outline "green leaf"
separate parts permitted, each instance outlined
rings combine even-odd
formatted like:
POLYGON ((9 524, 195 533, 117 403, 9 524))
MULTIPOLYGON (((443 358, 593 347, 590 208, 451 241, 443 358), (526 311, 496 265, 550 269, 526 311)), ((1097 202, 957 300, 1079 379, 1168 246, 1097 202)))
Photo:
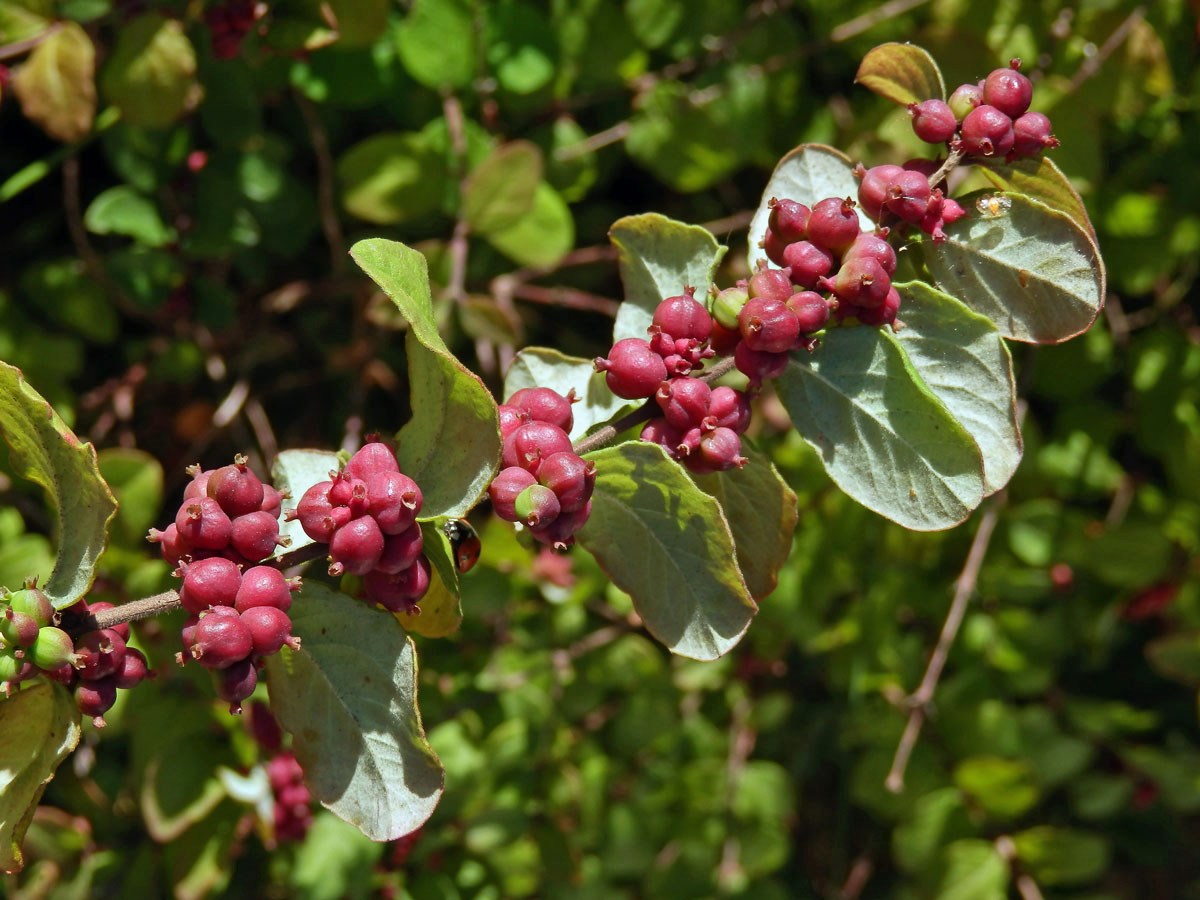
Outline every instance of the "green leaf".
POLYGON ((87 339, 109 344, 118 337, 120 325, 119 318, 103 287, 89 274, 83 261, 75 257, 49 259, 35 264, 22 271, 20 285, 28 300, 60 326, 75 331, 87 339))
POLYGON ((760 601, 774 590, 778 583, 778 575, 791 550, 793 534, 798 520, 797 497, 766 456, 755 451, 743 440, 742 453, 750 460, 744 467, 701 476, 692 476, 700 488, 719 502, 735 542, 738 564, 750 594, 756 601, 760 601))
POLYGON ((463 88, 470 84, 476 69, 477 52, 473 9, 463 0, 416 0, 397 32, 397 44, 400 57, 409 74, 421 84, 435 90, 443 88, 463 88))
POLYGON ((165 225, 154 202, 127 185, 117 185, 102 192, 89 205, 84 216, 84 223, 88 230, 96 234, 118 234, 132 238, 145 246, 160 247, 175 240, 175 231, 165 225))
POLYGON ((942 848, 954 840, 973 833, 967 809, 961 793, 957 788, 947 787, 920 796, 915 802, 907 818, 895 828, 892 834, 892 854, 898 865, 909 873, 920 874, 929 870, 941 854, 942 848))
POLYGON ((343 206, 350 214, 375 224, 392 225, 429 215, 439 208, 447 177, 444 160, 422 136, 414 133, 385 132, 372 136, 350 147, 337 161, 336 172, 341 189, 343 206))
POLYGON ((53 572, 42 588, 58 609, 69 606, 86 593, 93 580, 95 563, 107 543, 108 525, 116 510, 116 502, 100 474, 95 449, 90 443, 81 443, 50 405, 26 383, 18 369, 0 361, 0 435, 11 450, 10 459, 14 474, 43 486, 58 514, 58 555, 53 572))
POLYGON ((542 177, 543 166, 541 151, 537 146, 527 141, 512 141, 497 148, 477 167, 471 172, 466 181, 462 206, 462 216, 475 232, 486 235, 513 225, 533 207, 534 194, 542 177))
MULTIPOLYGON (((279 490, 289 492, 288 508, 294 508, 311 485, 330 480, 329 472, 340 470, 341 464, 337 454, 331 451, 308 449, 290 449, 278 454, 272 464, 271 475, 273 485, 279 490)), ((288 520, 280 518, 280 535, 290 539, 291 544, 279 552, 292 552, 315 542, 304 531, 298 519, 288 520)))
POLYGON ((180 118, 189 106, 197 87, 195 52, 181 21, 166 18, 157 13, 146 13, 123 24, 117 31, 116 41, 101 77, 101 87, 106 98, 120 109, 123 122, 134 127, 166 128, 180 118))
POLYGON ((854 80, 874 92, 894 102, 905 106, 932 98, 945 100, 945 85, 939 68, 928 52, 916 45, 892 42, 876 46, 865 55, 854 80))
POLYGON ((266 662, 272 708, 282 726, 293 735, 293 749, 305 773, 307 786, 322 804, 375 841, 393 840, 420 827, 432 813, 443 791, 444 772, 438 759, 426 741, 417 704, 417 665, 414 647, 391 615, 311 580, 295 598, 290 612, 294 634, 303 641, 299 652, 285 648, 266 662))
MULTIPOLYGON (((228 744, 202 727, 175 728, 170 721, 163 721, 156 745, 139 779, 139 805, 148 834, 161 844, 176 840, 195 824, 203 822, 228 794, 217 773, 218 765, 237 765, 228 744)), ((211 724, 201 718, 201 725, 211 724)))
POLYGON ((337 24, 337 45, 341 48, 353 48, 368 47, 383 35, 387 28, 391 3, 387 0, 328 0, 328 5, 337 24))
POLYGON ((350 252, 355 261, 393 301, 410 325, 406 338, 413 419, 400 430, 398 456, 402 470, 420 484, 423 494, 422 517, 461 516, 471 509, 487 489, 498 465, 501 443, 496 403, 480 379, 452 355, 438 332, 429 285, 426 260, 421 253, 397 242, 373 238, 355 243, 350 252))
POLYGON ((966 793, 989 815, 1004 819, 1016 818, 1028 811, 1038 802, 1039 790, 1032 767, 1025 760, 1013 760, 995 756, 980 755, 968 758, 959 763, 954 772, 954 783, 966 793))
POLYGON ((963 839, 952 843, 946 849, 942 857, 943 870, 938 891, 934 896, 935 900, 1006 900, 1009 877, 1009 866, 988 841, 974 839, 963 839))
POLYGON ((1150 641, 1146 646, 1145 653, 1152 667, 1163 677, 1190 685, 1200 684, 1200 632, 1193 631, 1168 634, 1150 641))
POLYGON ((1017 833, 1012 836, 1019 858, 1039 885, 1050 886, 1086 884, 1099 878, 1108 869, 1110 857, 1110 844, 1105 838, 1079 830, 1040 825, 1017 833))
POLYGON ((660 47, 667 42, 687 15, 687 5, 681 0, 625 0, 625 16, 631 31, 644 46, 653 49, 660 47))
MULTIPOLYGON (((822 199, 830 197, 857 197, 858 181, 853 175, 849 158, 834 148, 819 144, 802 144, 780 159, 769 179, 749 228, 749 265, 752 270, 759 261, 768 261, 761 245, 767 230, 770 211, 768 204, 771 199, 790 199, 810 206, 822 199)), ((875 225, 858 209, 860 222, 864 230, 874 230, 875 225)))
POLYGON ((486 58, 500 85, 506 91, 520 95, 530 94, 549 84, 554 75, 558 56, 556 37, 546 18, 537 7, 522 0, 494 0, 484 6, 486 17, 486 58))
POLYGON ((937 291, 920 281, 894 285, 902 297, 901 316, 904 326, 895 336, 924 382, 969 433, 981 451, 984 469, 984 490, 987 496, 1005 487, 1022 459, 1023 445, 1018 421, 1011 355, 994 325, 986 318, 973 312, 954 298, 937 291))
POLYGON ((693 659, 711 660, 722 656, 738 643, 757 610, 737 567, 733 537, 718 502, 698 489, 679 465, 667 457, 661 447, 636 440, 590 453, 586 457, 598 466, 590 519, 578 535, 579 543, 594 556, 616 586, 632 596, 634 607, 650 632, 673 652, 693 659))
POLYGON ((994 321, 1004 337, 1035 343, 1057 343, 1088 330, 1098 314, 1105 295, 1105 273, 1098 249, 1088 234, 1067 215, 1020 194, 973 194, 960 200, 972 212, 945 229, 948 240, 939 245, 923 240, 918 246, 937 287, 994 321))
POLYGON ((1000 190, 1023 194, 1067 215, 1096 241, 1096 234, 1081 197, 1067 177, 1047 155, 1006 163, 984 159, 978 170, 1000 190))
POLYGON ((163 470, 157 460, 144 451, 114 447, 101 450, 98 456, 99 471, 115 496, 119 507, 112 529, 132 545, 144 548, 145 533, 154 523, 162 503, 163 483, 163 470))
POLYGON ((374 866, 384 849, 383 845, 370 841, 360 833, 326 812, 318 812, 295 857, 295 863, 288 872, 289 883, 297 892, 293 895, 302 900, 339 900, 346 897, 370 897, 374 866))
POLYGON ((60 23, 56 32, 40 42, 14 74, 11 86, 19 101, 24 115, 42 127, 51 137, 64 142, 79 141, 91 131, 96 105, 95 70, 95 49, 89 36, 78 23, 67 21, 60 23))
POLYGON ((56 16, 54 5, 50 0, 0 0, 0 44, 15 44, 41 35, 50 27, 56 16))
POLYGON ((394 613, 397 620, 407 631, 429 638, 441 638, 458 630, 462 622, 460 590, 453 549, 442 527, 443 521, 422 521, 423 551, 431 563, 431 579, 429 587, 419 604, 420 614, 394 613))
POLYGON ((645 338, 656 308, 663 299, 681 294, 686 286, 693 286, 702 297, 713 280, 716 269, 727 249, 719 244, 714 236, 700 226, 687 225, 656 213, 648 213, 618 219, 609 230, 609 237, 618 250, 618 264, 625 295, 614 325, 613 343, 631 337, 645 338))
POLYGON ((831 329, 815 354, 796 355, 776 384, 779 395, 799 433, 819 451, 827 472, 845 493, 874 511, 910 529, 923 531, 949 528, 961 522, 978 506, 983 496, 982 459, 973 439, 922 381, 896 338, 888 330, 863 327, 831 329))
POLYGON ((632 407, 629 401, 619 398, 608 389, 603 373, 597 373, 591 361, 565 355, 553 349, 530 346, 517 354, 504 378, 504 395, 506 399, 520 389, 540 386, 551 388, 564 396, 573 390, 578 401, 572 405, 573 422, 570 434, 572 441, 577 441, 596 426, 607 422, 632 407))
POLYGON ((574 118, 565 114, 558 117, 552 126, 551 147, 547 161, 547 180, 566 202, 576 202, 582 199, 598 178, 597 154, 593 149, 577 153, 575 148, 587 140, 588 135, 574 118))
POLYGON ((69 692, 61 685, 42 681, 25 687, 6 700, 0 700, 0 870, 11 872, 20 869, 24 861, 20 846, 40 798, 58 766, 75 747, 80 737, 79 712, 69 692))
POLYGON ((543 180, 536 186, 532 207, 512 225, 487 235, 487 241, 519 265, 552 268, 573 247, 575 239, 574 221, 569 208, 559 193, 543 180))

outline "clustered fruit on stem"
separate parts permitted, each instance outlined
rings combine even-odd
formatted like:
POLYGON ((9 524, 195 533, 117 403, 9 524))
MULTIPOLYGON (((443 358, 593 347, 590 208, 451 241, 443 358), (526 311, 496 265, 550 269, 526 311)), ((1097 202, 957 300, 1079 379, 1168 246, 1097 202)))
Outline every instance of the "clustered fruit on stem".
POLYGON ((431 565, 423 551, 423 535, 417 519, 424 499, 417 483, 401 472, 393 450, 377 439, 364 444, 340 472, 330 472, 330 479, 309 487, 295 509, 286 511, 287 520, 298 520, 306 534, 316 542, 329 545, 330 575, 361 575, 367 600, 392 612, 419 613, 418 603, 427 591, 431 578, 431 565))
POLYGON ((250 706, 249 722, 251 732, 259 747, 270 756, 264 766, 273 796, 273 842, 298 842, 305 837, 313 821, 311 793, 303 781, 304 772, 293 752, 283 748, 283 733, 268 708, 259 702, 250 706))
POLYGON ((88 632, 73 641, 68 631, 72 619, 110 608, 113 604, 83 600, 61 611, 55 611, 48 597, 31 582, 21 590, 5 593, 0 600, 0 689, 8 696, 19 682, 44 674, 71 689, 81 714, 91 716, 96 727, 104 727, 103 715, 115 704, 118 689, 128 689, 148 677, 153 677, 146 658, 140 651, 127 645, 130 634, 128 624, 88 632))

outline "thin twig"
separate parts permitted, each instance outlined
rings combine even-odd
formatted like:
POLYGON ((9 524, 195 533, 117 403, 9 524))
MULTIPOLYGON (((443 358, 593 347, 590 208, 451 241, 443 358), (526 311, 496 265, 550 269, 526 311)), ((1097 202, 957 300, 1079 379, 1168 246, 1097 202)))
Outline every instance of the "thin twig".
POLYGON ((90 277, 100 284, 120 311, 133 318, 145 318, 144 314, 109 276, 100 257, 91 245, 84 226, 80 196, 80 166, 78 157, 70 156, 63 161, 63 203, 66 222, 72 242, 90 277))
POLYGON ((872 859, 865 855, 860 855, 853 861, 846 879, 839 893, 839 900, 857 900, 866 886, 874 870, 874 865, 872 859))
POLYGON ((834 28, 830 33, 831 40, 836 43, 847 40, 861 33, 890 18, 900 15, 924 4, 929 0, 891 0, 834 28))
POLYGON ((1001 835, 995 839, 993 846, 996 851, 1009 865, 1014 877, 1014 884, 1022 900, 1045 900, 1035 880, 1020 868, 1016 845, 1008 835, 1001 835))
POLYGON ((600 313, 612 318, 616 317, 620 304, 616 300, 576 289, 564 287, 549 287, 527 284, 516 284, 511 289, 508 295, 530 302, 546 305, 600 313))
POLYGON ((48 26, 46 30, 35 36, 22 41, 0 46, 0 60, 9 59, 23 54, 33 49, 42 42, 60 31, 63 26, 62 22, 54 22, 48 26))
POLYGON ((554 153, 555 159, 559 161, 567 161, 593 152, 604 147, 624 140, 630 132, 631 126, 629 120, 624 120, 604 130, 588 137, 582 141, 559 148, 554 153))
POLYGON ((331 253, 331 271, 335 275, 341 272, 345 264, 346 250, 344 236, 337 210, 334 183, 334 164, 326 132, 312 103, 300 93, 295 92, 296 101, 305 121, 317 162, 318 176, 317 194, 321 225, 331 253))
POLYGON ((1140 5, 1134 9, 1110 35, 1096 53, 1086 59, 1080 66, 1068 85, 1067 94, 1073 93, 1098 72, 1101 66, 1108 58, 1128 37, 1135 25, 1143 19, 1145 14, 1145 5, 1140 5))
POLYGON ((921 683, 909 699, 911 707, 906 725, 897 747, 891 768, 885 780, 885 785, 890 792, 898 793, 904 789, 904 776, 909 759, 918 739, 931 702, 949 654, 963 620, 969 600, 976 587, 978 576, 996 525, 1003 499, 1002 495, 993 500, 981 519, 963 568, 956 581, 953 599, 936 646, 931 656, 921 683))

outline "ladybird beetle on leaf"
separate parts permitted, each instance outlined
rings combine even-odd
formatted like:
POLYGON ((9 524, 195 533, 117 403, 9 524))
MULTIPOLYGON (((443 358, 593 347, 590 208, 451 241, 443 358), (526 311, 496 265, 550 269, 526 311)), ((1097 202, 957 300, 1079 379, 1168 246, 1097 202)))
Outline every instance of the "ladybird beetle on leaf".
POLYGON ((444 524, 443 530, 452 547, 456 567, 461 574, 470 570, 478 560, 481 549, 481 542, 475 529, 465 519, 451 519, 444 524))

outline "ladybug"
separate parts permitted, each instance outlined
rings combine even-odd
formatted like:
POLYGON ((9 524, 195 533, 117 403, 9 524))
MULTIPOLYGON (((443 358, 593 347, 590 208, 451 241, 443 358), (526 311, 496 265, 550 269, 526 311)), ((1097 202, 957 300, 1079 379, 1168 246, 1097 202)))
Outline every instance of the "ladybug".
POLYGON ((443 530, 452 547, 456 567, 461 574, 468 571, 475 565, 479 558, 481 549, 481 542, 477 533, 470 523, 463 519, 450 519, 444 523, 443 530))

